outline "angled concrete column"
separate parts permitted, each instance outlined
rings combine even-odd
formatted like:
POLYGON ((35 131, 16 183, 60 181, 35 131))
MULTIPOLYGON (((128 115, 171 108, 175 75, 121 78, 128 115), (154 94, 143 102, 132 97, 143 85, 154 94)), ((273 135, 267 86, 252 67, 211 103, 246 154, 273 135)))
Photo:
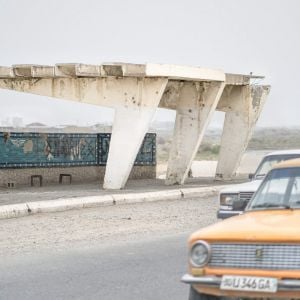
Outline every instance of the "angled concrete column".
POLYGON ((219 180, 228 180, 233 177, 240 163, 243 154, 246 149, 253 132, 254 127, 260 114, 270 89, 270 86, 230 86, 226 87, 218 105, 218 109, 226 112, 221 143, 218 165, 217 164, 216 179, 219 180))
POLYGON ((120 105, 116 107, 108 158, 104 181, 104 189, 119 189, 124 187, 127 181, 140 147, 147 132, 151 121, 160 101, 168 80, 161 78, 142 78, 144 79, 132 80, 130 84, 115 86, 114 88, 107 89, 107 91, 117 91, 123 95, 123 101, 120 105))
POLYGON ((187 176, 193 160, 197 152, 207 126, 212 116, 224 88, 224 82, 183 82, 177 94, 177 111, 173 139, 169 157, 166 184, 183 184, 187 176))

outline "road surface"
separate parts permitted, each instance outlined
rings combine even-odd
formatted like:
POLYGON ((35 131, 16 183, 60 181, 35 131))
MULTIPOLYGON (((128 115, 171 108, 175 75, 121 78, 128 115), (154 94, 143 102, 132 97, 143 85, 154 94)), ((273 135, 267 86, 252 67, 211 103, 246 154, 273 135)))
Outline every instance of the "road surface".
POLYGON ((180 277, 186 272, 187 264, 186 240, 189 234, 196 229, 215 222, 215 214, 218 200, 214 197, 201 199, 185 199, 181 200, 105 207, 58 213, 36 215, 17 219, 0 220, 0 299, 126 299, 134 300, 187 299, 189 287, 180 282, 180 277))
POLYGON ((49 253, 32 257, 28 256, 15 258, 1 263, 0 288, 0 299, 98 299, 113 300, 118 299, 143 300, 176 299, 180 300, 188 298, 188 287, 179 281, 186 269, 186 251, 185 246, 186 234, 162 238, 151 241, 138 241, 112 247, 89 250, 85 249, 71 249, 64 254, 49 253))

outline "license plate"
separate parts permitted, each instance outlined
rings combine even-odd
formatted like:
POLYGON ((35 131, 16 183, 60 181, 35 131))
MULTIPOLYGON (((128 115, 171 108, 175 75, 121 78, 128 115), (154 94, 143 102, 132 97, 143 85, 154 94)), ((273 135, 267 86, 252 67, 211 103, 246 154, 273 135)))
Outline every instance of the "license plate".
POLYGON ((275 293, 277 290, 278 281, 274 278, 259 277, 239 276, 232 276, 226 275, 222 277, 222 279, 220 289, 225 290, 250 291, 248 292, 258 292, 275 293))

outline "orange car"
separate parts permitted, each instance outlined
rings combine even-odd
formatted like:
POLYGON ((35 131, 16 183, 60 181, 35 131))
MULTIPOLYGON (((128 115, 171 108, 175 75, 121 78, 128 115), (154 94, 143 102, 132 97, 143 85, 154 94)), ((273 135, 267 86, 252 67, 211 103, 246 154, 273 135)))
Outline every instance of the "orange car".
POLYGON ((189 239, 190 256, 189 261, 189 273, 183 276, 182 281, 191 285, 189 300, 208 300, 219 299, 224 296, 229 297, 280 299, 300 299, 300 159, 295 159, 278 164, 268 174, 253 197, 247 208, 246 212, 242 215, 225 220, 195 232, 189 239))

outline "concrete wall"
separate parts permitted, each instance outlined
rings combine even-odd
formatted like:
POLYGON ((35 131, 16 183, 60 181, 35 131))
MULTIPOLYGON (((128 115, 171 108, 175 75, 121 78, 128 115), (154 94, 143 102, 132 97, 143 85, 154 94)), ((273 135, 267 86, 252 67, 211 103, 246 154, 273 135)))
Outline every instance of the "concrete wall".
MULTIPOLYGON (((6 169, 0 170, 0 187, 7 187, 7 183, 14 182, 16 186, 30 186, 31 175, 42 175, 44 185, 53 184, 59 184, 59 174, 71 174, 72 176, 73 183, 88 183, 100 181, 103 182, 105 171, 105 166, 83 166, 85 167, 51 168, 37 168, 15 169, 6 169)), ((134 166, 130 174, 130 179, 152 179, 156 178, 156 165, 150 166, 134 166)), ((67 179, 63 179, 63 184, 68 183, 67 179)), ((33 184, 38 185, 37 179, 33 184)))

